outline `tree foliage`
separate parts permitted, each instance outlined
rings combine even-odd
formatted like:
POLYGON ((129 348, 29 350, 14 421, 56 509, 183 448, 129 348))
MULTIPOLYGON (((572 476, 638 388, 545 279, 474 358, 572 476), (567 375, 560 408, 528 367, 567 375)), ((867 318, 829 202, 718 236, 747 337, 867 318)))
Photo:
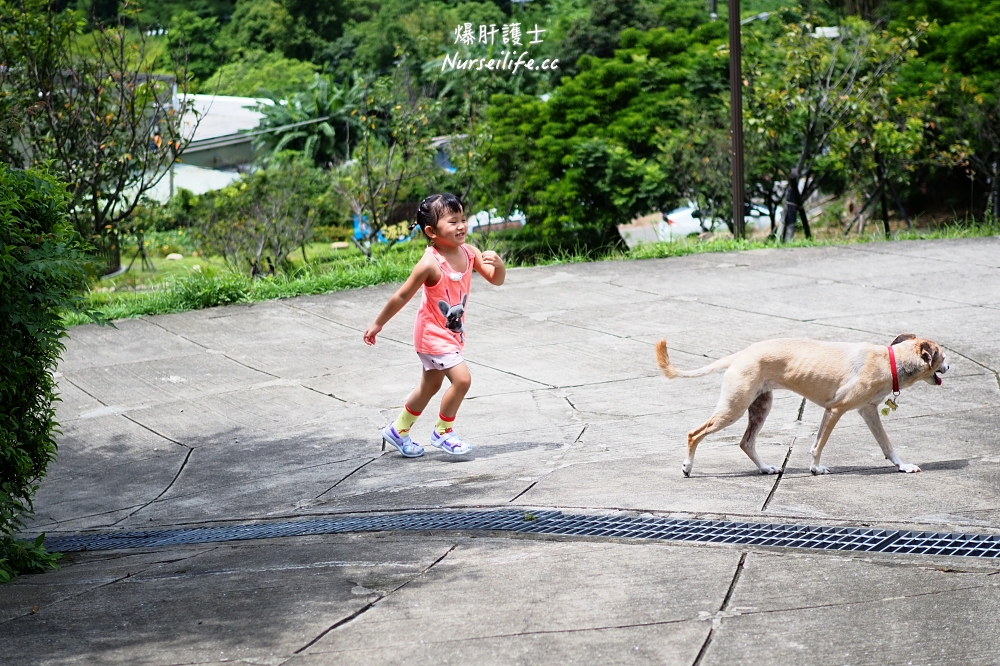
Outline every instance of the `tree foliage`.
POLYGON ((170 18, 168 33, 168 56, 171 60, 166 64, 167 68, 174 63, 186 63, 186 69, 194 80, 203 81, 209 78, 222 63, 222 51, 218 43, 220 31, 217 18, 213 16, 203 17, 192 11, 183 11, 170 18))
POLYGON ((357 106, 351 113, 358 122, 357 139, 351 150, 350 159, 340 162, 333 173, 335 188, 367 230, 365 241, 358 246, 370 257, 375 257, 375 241, 380 237, 389 241, 389 247, 409 234, 409 223, 415 216, 421 192, 428 192, 434 176, 431 131, 438 107, 412 77, 404 57, 391 75, 368 79, 362 85, 357 106))
POLYGON ((55 561, 45 553, 40 540, 34 544, 21 543, 14 537, 32 511, 32 499, 49 463, 55 458, 56 450, 53 402, 56 398, 53 374, 62 348, 62 311, 80 307, 80 289, 88 282, 82 240, 66 218, 67 196, 56 180, 36 171, 20 171, 0 162, 0 583, 20 572, 41 571, 55 561))
MULTIPOLYGON (((21 121, 5 142, 0 142, 0 151, 5 162, 27 166, 47 164, 67 183, 70 197, 68 213, 78 231, 104 250, 108 273, 117 269, 120 261, 119 225, 130 216, 145 193, 155 186, 189 143, 191 135, 182 133, 182 117, 191 110, 190 102, 173 94, 173 79, 154 75, 145 55, 146 39, 142 32, 127 30, 123 21, 110 25, 101 24, 92 32, 86 49, 76 37, 84 22, 77 14, 46 12, 47 0, 0 0, 0 61, 12 63, 0 94, 0 110, 21 121)), ((182 63, 178 78, 183 81, 187 76, 182 63)))
POLYGON ((202 248, 206 253, 223 257, 236 269, 255 277, 274 272, 283 267, 289 254, 301 249, 311 237, 313 228, 331 206, 327 192, 328 182, 309 159, 287 153, 280 156, 270 165, 245 176, 232 185, 202 198, 208 213, 200 218, 198 233, 202 248))
POLYGON ((494 97, 489 116, 496 145, 487 166, 486 182, 512 181, 522 185, 514 204, 528 213, 532 241, 543 246, 599 246, 621 242, 616 227, 637 215, 665 208, 678 200, 678 190, 660 155, 662 129, 678 127, 692 102, 718 106, 718 91, 725 89, 726 61, 719 51, 725 37, 725 24, 718 22, 702 24, 693 30, 657 28, 649 31, 626 30, 615 57, 603 59, 585 55, 578 60, 579 74, 563 80, 546 102, 529 95, 494 97))
MULTIPOLYGON (((825 183, 830 186, 844 165, 844 158, 830 153, 834 142, 866 153, 872 149, 871 138, 858 137, 857 132, 866 128, 876 131, 875 125, 892 114, 884 106, 893 103, 888 92, 893 83, 892 74, 906 58, 914 56, 919 37, 925 28, 921 23, 912 29, 902 29, 895 35, 876 30, 862 20, 845 20, 835 38, 817 37, 813 17, 793 17, 782 26, 782 33, 772 40, 766 31, 761 38, 749 40, 746 70, 748 107, 745 116, 746 132, 756 132, 763 143, 782 158, 775 165, 774 181, 785 180, 784 239, 791 239, 797 218, 802 220, 807 236, 810 231, 802 204, 825 183)), ((879 131, 885 136, 889 125, 881 125, 879 131)), ((854 155, 863 162, 865 157, 854 155)))
POLYGON ((212 77, 201 84, 198 88, 205 94, 211 94, 280 99, 301 92, 311 84, 319 67, 312 63, 284 57, 279 53, 270 53, 259 50, 251 50, 243 53, 239 59, 227 63, 218 68, 212 77))
MULTIPOLYGON (((616 226, 638 215, 694 200, 714 218, 731 219, 729 195, 727 34, 724 15, 712 23, 701 0, 538 0, 520 5, 503 1, 415 0, 308 2, 297 0, 171 0, 145 12, 147 22, 170 23, 169 44, 175 59, 182 49, 199 91, 270 97, 282 103, 265 109, 265 128, 287 128, 260 136, 257 147, 264 158, 291 148, 334 170, 343 190, 390 192, 378 182, 418 183, 457 190, 472 208, 526 212, 529 222, 521 241, 537 247, 589 246, 619 243, 616 226), (398 154, 382 130, 371 135, 350 111, 363 105, 353 96, 356 83, 393 75, 404 52, 409 83, 434 108, 424 132, 455 172, 446 173, 424 158, 400 181, 398 154), (456 45, 452 34, 456 24, 499 25, 516 21, 545 28, 544 43, 531 47, 533 56, 560 57, 562 69, 542 75, 481 77, 442 69, 443 54, 462 50, 474 58, 488 47, 456 45), (346 156, 369 154, 373 170, 346 156)), ((960 207, 997 206, 996 144, 991 137, 1000 60, 1000 0, 828 0, 792 2, 743 28, 747 196, 770 211, 772 232, 783 218, 791 235, 810 195, 850 195, 883 204, 883 218, 910 205, 956 205, 953 183, 968 176, 976 194, 960 207), (840 26, 839 38, 817 38, 816 26, 840 26)), ((363 113, 381 129, 393 123, 389 115, 363 113)), ((114 14, 97 2, 94 26, 114 14)), ((776 5, 744 3, 744 16, 776 5)), ((388 218, 403 215, 398 200, 388 218)), ((385 208, 372 195, 368 208, 385 208)), ((415 190, 399 196, 420 198, 415 190)))
POLYGON ((331 81, 330 77, 316 74, 307 88, 273 104, 261 104, 256 109, 264 114, 259 127, 272 130, 257 136, 254 153, 264 158, 288 150, 299 151, 318 164, 327 166, 348 158, 351 129, 360 130, 360 124, 353 113, 359 107, 362 91, 358 84, 340 86, 331 81))

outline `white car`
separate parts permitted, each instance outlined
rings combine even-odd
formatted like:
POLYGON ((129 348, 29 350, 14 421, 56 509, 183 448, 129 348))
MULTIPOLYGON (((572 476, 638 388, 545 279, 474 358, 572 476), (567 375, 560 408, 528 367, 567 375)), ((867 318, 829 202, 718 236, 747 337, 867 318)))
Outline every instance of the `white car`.
MULTIPOLYGON (((703 217, 704 213, 692 201, 688 205, 675 209, 664 215, 664 220, 673 239, 686 237, 692 233, 698 234, 708 231, 728 229, 725 222, 720 219, 708 219, 703 217)), ((770 226, 768 211, 765 207, 752 203, 749 213, 744 219, 745 228, 749 230, 758 228, 763 225, 770 226)))
POLYGON ((526 224, 526 216, 518 210, 513 210, 508 221, 498 215, 496 209, 483 210, 467 218, 467 230, 470 234, 475 231, 496 231, 521 228, 526 224))
MULTIPOLYGON (((704 218, 702 213, 692 201, 688 205, 677 208, 666 214, 656 213, 638 218, 626 225, 619 225, 618 229, 629 248, 633 248, 642 243, 657 242, 668 242, 714 230, 729 230, 724 221, 720 219, 715 220, 704 218)), ((767 208, 754 204, 745 219, 745 225, 747 230, 770 225, 767 208)))

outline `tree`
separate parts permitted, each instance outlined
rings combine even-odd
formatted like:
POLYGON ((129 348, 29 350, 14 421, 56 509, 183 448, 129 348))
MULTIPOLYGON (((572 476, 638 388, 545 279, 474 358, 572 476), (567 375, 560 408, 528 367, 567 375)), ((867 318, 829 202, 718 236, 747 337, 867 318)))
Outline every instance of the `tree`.
POLYGON ((534 138, 540 135, 546 119, 545 103, 537 99, 526 99, 521 96, 500 94, 493 96, 490 106, 486 110, 490 147, 480 164, 475 186, 481 206, 488 209, 494 208, 506 219, 510 218, 515 208, 528 200, 530 183, 538 174, 533 161, 535 152, 534 138))
POLYGON ((107 273, 120 269, 120 226, 133 212, 144 195, 167 173, 167 167, 182 154, 194 132, 182 132, 182 119, 192 108, 191 102, 175 94, 175 80, 186 80, 186 63, 178 63, 177 78, 154 75, 146 57, 144 33, 125 29, 126 13, 114 25, 100 25, 89 34, 86 49, 78 35, 84 23, 76 12, 55 13, 47 11, 47 0, 0 0, 0 61, 10 64, 0 104, 5 112, 22 119, 15 138, 0 146, 4 160, 25 166, 47 164, 67 184, 70 196, 69 215, 77 230, 103 252, 107 273))
POLYGON ((286 5, 278 0, 237 0, 231 20, 223 27, 220 37, 220 44, 232 57, 253 50, 279 53, 288 58, 310 60, 323 43, 307 24, 305 18, 293 16, 286 5))
POLYGON ((826 171, 856 190, 868 193, 860 211, 845 229, 845 235, 871 204, 881 204, 881 216, 885 236, 890 236, 889 209, 896 207, 908 225, 912 226, 903 206, 899 192, 909 181, 918 164, 935 160, 938 156, 925 153, 934 148, 925 146, 925 130, 935 124, 927 117, 934 91, 928 91, 930 95, 914 99, 892 98, 893 74, 887 74, 868 99, 857 104, 850 121, 832 132, 830 150, 821 160, 826 171))
POLYGON ((828 0, 828 4, 835 9, 847 15, 854 15, 870 22, 874 22, 885 19, 889 13, 890 9, 888 0, 828 0))
POLYGON ((327 177, 312 165, 311 161, 293 153, 285 153, 278 156, 268 167, 244 176, 240 181, 203 198, 210 211, 198 224, 198 236, 205 253, 222 255, 234 269, 248 272, 251 277, 258 277, 284 267, 291 252, 304 248, 322 211, 328 204, 327 177))
POLYGON ((168 67, 175 62, 186 62, 188 72, 196 81, 206 81, 221 63, 222 53, 217 44, 219 33, 218 21, 215 16, 201 17, 195 12, 186 10, 174 15, 170 20, 168 32, 168 52, 172 62, 167 63, 168 67))
MULTIPOLYGON (((484 178, 484 164, 490 160, 493 139, 488 120, 489 98, 496 87, 490 78, 462 77, 457 87, 446 86, 439 96, 443 108, 447 97, 456 87, 459 94, 453 94, 460 106, 458 112, 442 124, 448 135, 439 139, 443 153, 454 171, 448 181, 447 189, 456 193, 469 216, 482 209, 481 201, 491 196, 484 178)), ((512 183, 503 182, 503 190, 507 191, 512 183)))
POLYGON ((341 36, 345 24, 350 21, 352 12, 357 12, 357 6, 348 0, 326 0, 322 2, 316 2, 312 0, 283 0, 285 6, 291 15, 302 21, 323 41, 332 42, 341 36))
POLYGON ((600 58, 611 58, 620 44, 620 33, 626 29, 646 30, 655 26, 655 17, 650 7, 639 0, 589 0, 589 15, 577 19, 573 22, 561 44, 568 71, 572 73, 576 71, 575 64, 581 55, 591 55, 600 58))
POLYGON ((676 198, 695 202, 705 220, 724 219, 731 233, 735 233, 732 214, 731 163, 731 141, 728 112, 722 100, 710 105, 699 105, 701 110, 689 109, 685 114, 685 119, 676 130, 662 130, 660 147, 663 153, 664 170, 671 173, 676 198))
POLYGON ((797 20, 793 18, 772 46, 756 34, 748 41, 749 56, 746 71, 748 108, 744 119, 749 131, 774 134, 775 148, 787 156, 785 164, 778 172, 786 183, 783 239, 793 238, 797 218, 801 218, 807 237, 811 235, 803 204, 830 174, 825 161, 834 135, 854 120, 860 106, 871 104, 873 99, 884 99, 885 76, 903 60, 916 54, 915 47, 927 24, 918 24, 913 30, 902 29, 893 36, 873 30, 869 24, 857 19, 848 19, 839 28, 839 35, 832 39, 817 36, 811 20, 797 20))
POLYGON ((269 53, 259 50, 250 50, 243 53, 240 58, 219 67, 211 78, 203 82, 198 88, 213 94, 253 97, 268 97, 280 99, 301 91, 310 85, 319 67, 309 62, 304 62, 291 58, 286 58, 279 53, 269 53))
POLYGON ((981 89, 976 79, 963 78, 959 83, 956 93, 957 105, 961 112, 960 122, 956 124, 956 139, 951 148, 954 161, 966 171, 970 179, 981 180, 987 192, 986 209, 994 222, 1000 219, 1000 84, 1000 79, 994 78, 991 87, 988 82, 981 89))
POLYGON ((721 22, 700 24, 694 31, 658 28, 645 32, 626 30, 621 34, 621 47, 612 58, 580 57, 577 76, 566 77, 545 102, 533 95, 494 96, 489 116, 494 144, 484 181, 502 183, 505 178, 520 185, 514 204, 528 215, 528 224, 522 233, 540 248, 597 248, 622 242, 616 226, 639 215, 673 206, 681 196, 673 184, 681 175, 664 165, 661 147, 665 130, 682 127, 689 108, 718 107, 718 93, 726 87, 726 59, 719 49, 724 43, 726 26, 721 22))
MULTIPOLYGON (((226 21, 233 13, 235 0, 157 0, 151 3, 147 0, 144 4, 141 18, 144 24, 160 27, 168 27, 173 17, 184 11, 191 11, 201 18, 215 18, 220 24, 226 21)), ((104 17, 105 21, 110 20, 113 16, 104 17)), ((114 4, 118 5, 117 0, 113 0, 114 4)))
POLYGON ((374 258, 380 237, 388 241, 386 249, 408 235, 410 221, 414 219, 421 192, 429 191, 436 169, 430 142, 431 122, 436 112, 436 104, 414 83, 405 59, 403 55, 392 75, 367 79, 362 85, 359 105, 352 113, 360 122, 358 136, 352 146, 350 159, 339 163, 334 172, 334 187, 349 205, 354 214, 367 228, 366 239, 357 245, 370 258, 374 258))

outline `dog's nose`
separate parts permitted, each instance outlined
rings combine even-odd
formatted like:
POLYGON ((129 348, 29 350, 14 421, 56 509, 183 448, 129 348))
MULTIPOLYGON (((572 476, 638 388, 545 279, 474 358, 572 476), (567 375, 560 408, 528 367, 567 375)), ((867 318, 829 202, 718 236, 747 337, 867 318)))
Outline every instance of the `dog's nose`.
POLYGON ((946 373, 950 366, 946 363, 948 362, 943 362, 940 367, 939 366, 938 372, 943 373, 941 374, 946 373))

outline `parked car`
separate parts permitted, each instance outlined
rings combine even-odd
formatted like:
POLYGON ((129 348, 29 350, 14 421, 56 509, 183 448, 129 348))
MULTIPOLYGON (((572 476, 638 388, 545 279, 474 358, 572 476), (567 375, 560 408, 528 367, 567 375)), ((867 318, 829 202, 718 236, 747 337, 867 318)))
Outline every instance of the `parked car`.
MULTIPOLYGON (((729 229, 722 219, 709 219, 692 201, 688 205, 677 208, 666 214, 655 213, 639 217, 627 224, 618 226, 619 232, 630 249, 644 243, 659 242, 668 242, 715 230, 720 231, 729 229)), ((753 204, 745 218, 745 225, 747 230, 770 226, 767 208, 753 204)))
MULTIPOLYGON (((726 223, 720 219, 711 219, 706 217, 706 212, 699 209, 692 201, 687 205, 673 210, 664 215, 664 222, 667 227, 666 240, 673 240, 709 231, 728 229, 726 223)), ((744 223, 747 230, 755 229, 765 225, 769 226, 768 210, 764 207, 753 203, 744 219, 744 223)))
POLYGON ((513 210, 509 219, 505 219, 497 213, 496 209, 482 210, 475 214, 467 217, 467 222, 468 232, 498 231, 512 229, 517 229, 525 226, 526 222, 526 216, 518 210, 513 210))

